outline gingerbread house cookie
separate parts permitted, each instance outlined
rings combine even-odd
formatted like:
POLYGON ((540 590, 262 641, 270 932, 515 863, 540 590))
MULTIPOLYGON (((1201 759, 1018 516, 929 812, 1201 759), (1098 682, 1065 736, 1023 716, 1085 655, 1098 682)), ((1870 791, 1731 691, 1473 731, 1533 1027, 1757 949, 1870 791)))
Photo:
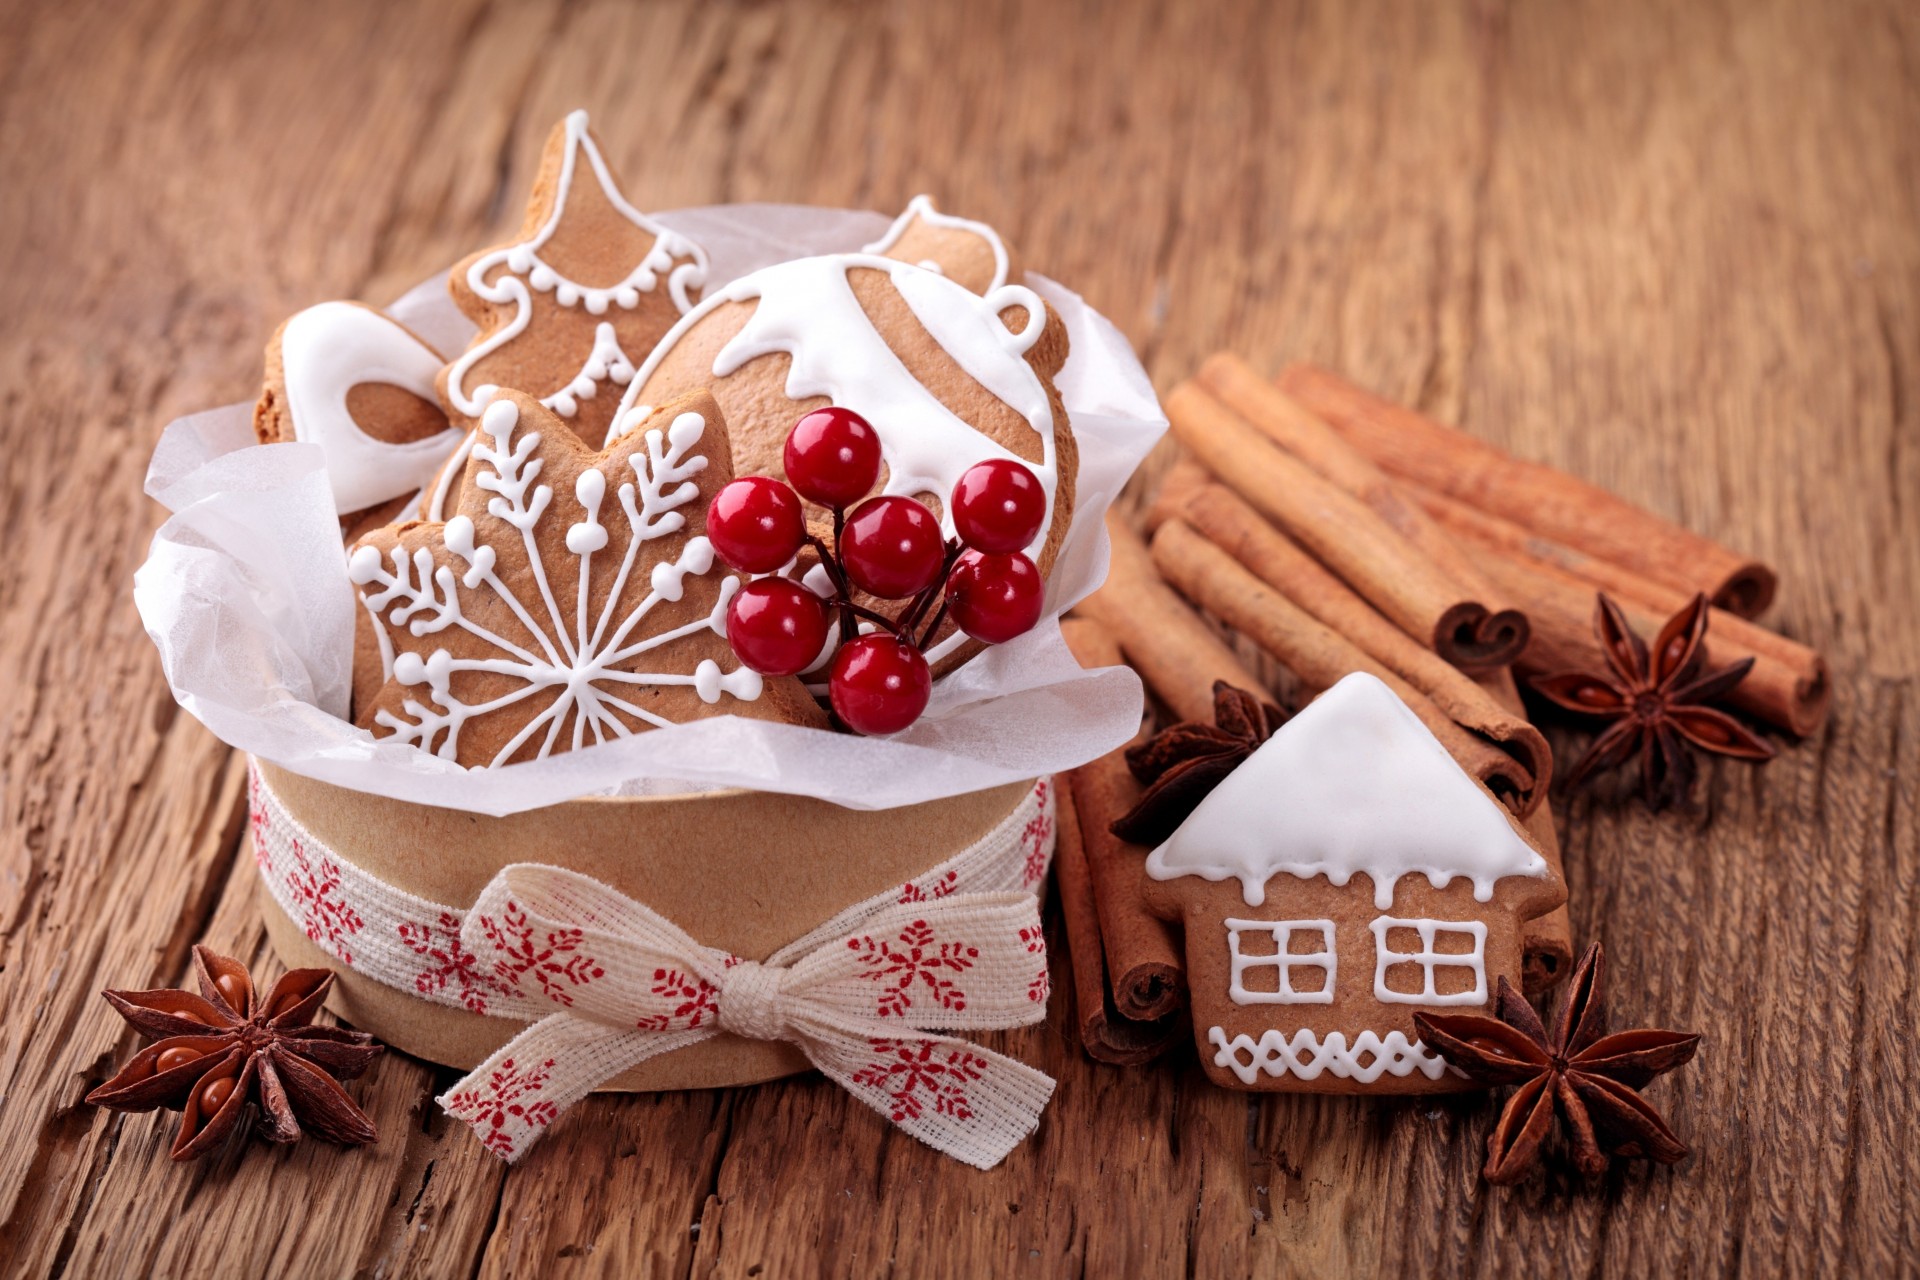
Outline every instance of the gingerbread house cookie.
POLYGON ((1146 860, 1149 902, 1157 914, 1184 924, 1195 1037, 1207 1072, 1221 1086, 1262 1091, 1427 1093, 1470 1087, 1418 1038, 1412 1015, 1423 1010, 1464 1011, 1489 1007, 1499 977, 1520 982, 1524 923, 1565 901, 1565 887, 1508 812, 1456 762, 1410 710, 1377 678, 1358 672, 1345 678, 1285 724, 1233 771, 1146 860))

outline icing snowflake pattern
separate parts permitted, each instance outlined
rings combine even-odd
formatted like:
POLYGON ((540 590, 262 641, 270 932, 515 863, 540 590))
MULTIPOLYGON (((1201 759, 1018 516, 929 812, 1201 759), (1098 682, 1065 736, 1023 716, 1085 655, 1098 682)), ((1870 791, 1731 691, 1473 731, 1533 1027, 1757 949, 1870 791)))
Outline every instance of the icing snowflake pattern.
POLYGON ((870 1042, 874 1060, 851 1076, 853 1083, 883 1093, 890 1105, 885 1108, 894 1123, 921 1119, 930 1105, 935 1114, 959 1120, 970 1120, 973 1114, 966 1087, 982 1077, 989 1063, 978 1055, 930 1040, 880 1040, 870 1042))
POLYGON ((489 941, 505 958, 495 961, 495 976, 509 990, 525 993, 525 979, 530 974, 544 996, 560 1005, 571 1006, 574 1001, 567 987, 578 987, 605 976, 602 967, 592 958, 578 951, 585 935, 578 927, 541 931, 531 926, 526 912, 516 903, 509 900, 499 918, 484 914, 479 919, 489 941))
POLYGON ((958 1012, 966 1009, 966 993, 953 978, 971 968, 980 955, 977 948, 958 941, 937 941, 934 929, 924 920, 916 920, 905 926, 894 940, 877 940, 866 934, 848 940, 849 948, 863 956, 864 967, 858 976, 881 985, 876 1012, 882 1017, 903 1017, 913 1005, 917 987, 922 986, 940 1007, 958 1012))
POLYGON ((632 734, 631 721, 659 728, 672 722, 623 696, 643 688, 691 686, 708 705, 726 694, 750 702, 762 693, 761 677, 744 666, 725 674, 713 659, 702 659, 691 673, 631 669, 644 655, 706 628, 724 636, 725 613, 739 579, 724 578, 711 611, 675 627, 648 633, 643 624, 659 605, 685 598, 688 578, 706 575, 716 560, 705 536, 689 537, 675 559, 654 564, 645 594, 629 589, 643 544, 684 531, 707 459, 696 451, 707 425, 700 413, 680 413, 664 431, 654 427, 628 459, 634 477, 609 495, 610 477, 592 465, 578 472, 572 495, 579 517, 565 530, 566 565, 548 565, 535 529, 556 501, 552 487, 540 483, 539 432, 522 430, 520 406, 504 397, 487 406, 473 450, 475 486, 493 495, 485 510, 518 534, 501 549, 531 564, 531 587, 509 583, 499 569, 500 550, 479 538, 473 518, 457 514, 440 526, 441 557, 429 546, 394 547, 386 558, 371 544, 356 548, 348 568, 375 623, 387 675, 424 696, 405 698, 399 714, 383 708, 374 719, 397 739, 456 760, 464 724, 542 694, 550 698, 495 754, 490 764, 505 763, 530 744, 541 758, 556 750, 564 726, 571 722, 571 749, 632 734), (418 637, 461 634, 463 655, 479 646, 485 656, 455 656, 449 649, 394 653, 382 621, 418 637), (460 587, 503 605, 519 625, 511 637, 480 623, 463 607, 460 587), (594 559, 611 543, 603 512, 611 495, 626 526, 625 550, 611 566, 594 559), (479 672, 496 695, 468 702, 453 691, 454 677, 479 672))
POLYGON ((310 861, 300 841, 295 840, 290 843, 291 856, 298 865, 287 872, 285 879, 295 914, 309 939, 348 965, 354 963, 346 941, 363 928, 364 920, 341 893, 341 870, 332 859, 324 856, 310 861))
POLYGON ((545 1129, 559 1115, 553 1102, 527 1100, 546 1086, 555 1064, 549 1058, 536 1067, 523 1070, 509 1057, 490 1073, 483 1084, 450 1094, 444 1101, 447 1112, 473 1126, 487 1148, 504 1157, 512 1157, 522 1144, 517 1129, 545 1129))

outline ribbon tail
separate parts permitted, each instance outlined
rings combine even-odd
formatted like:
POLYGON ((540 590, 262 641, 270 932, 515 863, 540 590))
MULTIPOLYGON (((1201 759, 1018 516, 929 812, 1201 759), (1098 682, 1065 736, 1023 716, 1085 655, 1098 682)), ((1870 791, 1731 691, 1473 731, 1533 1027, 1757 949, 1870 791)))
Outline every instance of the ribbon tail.
POLYGON ((532 1024, 435 1100, 447 1113, 470 1125, 485 1146, 510 1164, 518 1160, 568 1108, 607 1081, 654 1056, 685 1047, 716 1034, 713 1029, 667 1032, 624 1031, 561 1011, 532 1024))
POLYGON ((1000 1053, 958 1038, 877 1028, 875 1036, 857 1037, 841 1033, 809 1035, 801 1042, 816 1067, 858 1099, 928 1146, 981 1170, 992 1169, 1033 1132, 1056 1085, 1051 1076, 1000 1053))

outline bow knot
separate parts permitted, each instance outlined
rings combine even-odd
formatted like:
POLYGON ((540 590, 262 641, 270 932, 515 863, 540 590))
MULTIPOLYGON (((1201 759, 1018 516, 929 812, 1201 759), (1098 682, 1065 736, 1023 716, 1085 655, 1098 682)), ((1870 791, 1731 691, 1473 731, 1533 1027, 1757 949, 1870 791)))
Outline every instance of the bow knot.
POLYGON ((726 969, 718 986, 718 1022, 722 1029, 747 1039, 762 1040, 782 1039, 788 1028, 784 991, 787 969, 742 959, 726 969))
POLYGON ((758 963, 702 945, 660 914, 589 877, 553 865, 517 864, 501 869, 464 918, 459 938, 501 990, 500 1013, 538 1019, 440 1099, 449 1112, 473 1125, 491 1149, 514 1160, 572 1103, 645 1060, 723 1034, 794 1043, 821 1072, 923 1142, 978 1167, 991 1168, 1033 1129, 1054 1086, 1051 1078, 1004 1055, 941 1032, 1027 1026, 1045 1017, 1046 960, 1035 896, 1027 892, 954 893, 934 900, 877 906, 811 934, 758 963))

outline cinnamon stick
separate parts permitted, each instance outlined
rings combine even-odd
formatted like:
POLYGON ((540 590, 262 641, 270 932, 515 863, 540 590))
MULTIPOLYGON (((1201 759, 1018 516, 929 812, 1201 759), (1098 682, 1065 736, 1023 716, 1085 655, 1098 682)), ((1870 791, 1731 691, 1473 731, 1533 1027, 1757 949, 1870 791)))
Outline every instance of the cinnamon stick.
POLYGON ((1195 379, 1272 441, 1360 501, 1491 611, 1476 626, 1476 640, 1490 650, 1510 649, 1515 655, 1524 647, 1527 634, 1526 616, 1481 574, 1475 562, 1416 501, 1324 421, 1259 374, 1239 356, 1221 351, 1204 361, 1195 379))
MULTIPOLYGON (((1522 986, 1529 995, 1537 995, 1562 980, 1570 971, 1573 959, 1569 906, 1564 903, 1546 914, 1526 922, 1523 929, 1522 986)), ((1550 803, 1544 802, 1522 821, 1556 876, 1565 883, 1564 863, 1550 803)))
POLYGON ((1233 492, 1215 483, 1190 491, 1171 509, 1215 545, 1230 554, 1269 586, 1412 685, 1453 722, 1487 738, 1516 758, 1534 780, 1536 791, 1544 794, 1552 775, 1551 753, 1545 738, 1517 706, 1509 710, 1471 678, 1407 636, 1281 531, 1273 527, 1233 492))
POLYGON ((1137 1022, 1120 1016, 1111 999, 1093 891, 1080 822, 1070 787, 1063 776, 1056 779, 1057 825, 1055 872, 1058 898, 1067 940, 1077 1023, 1083 1045, 1090 1058, 1118 1065, 1137 1065, 1152 1060, 1186 1035, 1177 1012, 1153 1022, 1137 1022))
MULTIPOLYGON (((1144 903, 1146 850, 1127 843, 1112 834, 1110 824, 1136 804, 1142 791, 1127 766, 1123 747, 1070 772, 1068 776, 1077 809, 1088 817, 1081 834, 1112 1003, 1121 1018, 1147 1023, 1177 1012, 1185 1000, 1184 962, 1179 937, 1171 925, 1150 913, 1144 903)), ((1088 619, 1069 619, 1062 632, 1083 667, 1115 666, 1122 658, 1118 647, 1105 629, 1088 619)))
MULTIPOLYGON (((1669 616, 1688 604, 1692 595, 1561 544, 1444 495, 1410 486, 1408 491, 1445 527, 1469 544, 1579 579, 1623 602, 1631 602, 1669 616)), ((1781 661, 1793 670, 1798 696, 1810 706, 1819 705, 1821 717, 1831 692, 1825 662, 1818 652, 1741 616, 1716 608, 1710 622, 1710 633, 1781 661)))
POLYGON ((1105 627, 1157 698, 1180 720, 1210 720, 1213 709, 1212 685, 1217 679, 1254 692, 1266 687, 1225 642, 1162 581, 1142 540, 1111 511, 1106 522, 1112 548, 1108 579, 1102 588, 1075 606, 1076 613, 1094 619, 1105 627))
POLYGON ((1193 457, 1183 454, 1163 478, 1146 515, 1145 528, 1150 536, 1169 515, 1177 514, 1178 506, 1187 496, 1200 487, 1215 483, 1211 473, 1193 457))
POLYGON ((1554 468, 1517 458, 1481 440, 1370 393, 1320 367, 1294 363, 1278 375, 1278 387, 1336 428, 1381 468, 1688 594, 1701 590, 1725 610, 1749 618, 1758 617, 1773 600, 1777 579, 1771 568, 1554 468))
POLYGON ((1288 666, 1310 689, 1324 690, 1352 671, 1368 671, 1390 686, 1464 767, 1515 813, 1529 813, 1543 795, 1532 776, 1513 756, 1461 727, 1411 684, 1281 595, 1177 517, 1163 524, 1152 542, 1153 561, 1167 580, 1197 605, 1212 612, 1288 666))
POLYGON ((1489 639, 1481 633, 1492 612, 1364 503, 1276 445, 1197 383, 1178 386, 1164 403, 1176 436, 1211 472, 1297 540, 1404 631, 1456 665, 1473 668, 1506 664, 1516 657, 1525 640, 1524 630, 1489 639))
POLYGON ((1114 752, 1071 771, 1076 806, 1083 817, 1082 838, 1089 867, 1115 1007, 1122 1016, 1136 1021, 1150 1021, 1179 1011, 1186 999, 1184 957, 1177 931, 1147 911, 1144 901, 1146 849, 1122 841, 1110 831, 1110 824, 1134 806, 1141 790, 1128 769, 1122 752, 1114 752))
MULTIPOLYGON (((1597 597, 1594 586, 1559 570, 1503 554, 1490 554, 1485 561, 1487 571, 1508 589, 1529 599, 1534 638, 1518 667, 1529 676, 1576 670, 1605 672, 1605 657, 1591 625, 1597 597)), ((1748 675, 1725 696, 1724 702, 1766 723, 1803 737, 1820 729, 1831 705, 1831 689, 1821 662, 1812 673, 1797 671, 1770 653, 1761 652, 1720 631, 1710 622, 1705 644, 1706 662, 1716 668, 1751 656, 1756 660, 1748 675)), ((1634 629, 1650 642, 1667 619, 1664 613, 1631 601, 1618 601, 1634 629)))
MULTIPOLYGON (((1573 959, 1569 901, 1524 924, 1523 935, 1522 985, 1529 995, 1537 995, 1562 980, 1570 970, 1573 959)), ((1566 884, 1564 864, 1550 799, 1546 798, 1522 821, 1554 873, 1566 884)), ((1510 670, 1504 667, 1479 679, 1486 694, 1513 713, 1524 714, 1524 705, 1510 670)))

